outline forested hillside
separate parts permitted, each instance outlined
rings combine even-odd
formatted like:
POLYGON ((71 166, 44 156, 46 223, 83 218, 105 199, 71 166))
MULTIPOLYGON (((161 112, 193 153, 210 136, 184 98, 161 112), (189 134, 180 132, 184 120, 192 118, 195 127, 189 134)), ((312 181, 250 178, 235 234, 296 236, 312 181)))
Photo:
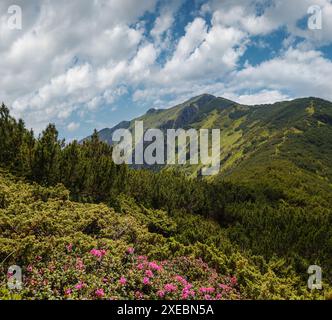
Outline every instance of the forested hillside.
MULTIPOLYGON (((252 112, 242 106, 232 106, 238 112, 233 111, 225 117, 219 114, 215 120, 228 131, 230 154, 222 174, 213 179, 198 179, 170 168, 157 172, 131 169, 124 165, 118 166, 112 162, 112 146, 99 140, 97 132, 81 144, 75 141, 69 144, 59 141, 55 125, 49 125, 38 138, 26 128, 23 121, 17 121, 10 116, 8 108, 3 104, 0 110, 0 230, 1 298, 42 298, 157 299, 285 299, 322 298, 330 296, 332 253, 331 166, 328 160, 331 153, 331 141, 330 104, 322 100, 297 101, 299 110, 304 110, 304 116, 285 105, 273 115, 270 109, 255 106, 252 112), (24 275, 24 289, 19 292, 8 292, 6 270, 12 264, 22 266, 24 275), (310 292, 307 288, 307 267, 315 263, 323 268, 324 291, 310 292)), ((215 110, 215 105, 211 105, 208 112, 215 110)))

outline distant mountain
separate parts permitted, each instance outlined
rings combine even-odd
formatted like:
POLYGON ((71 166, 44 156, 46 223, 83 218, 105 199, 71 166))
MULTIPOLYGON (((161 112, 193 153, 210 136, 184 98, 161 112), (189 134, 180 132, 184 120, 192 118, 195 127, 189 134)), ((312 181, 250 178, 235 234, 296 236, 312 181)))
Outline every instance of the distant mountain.
MULTIPOLYGON (((226 177, 236 177, 240 171, 243 179, 243 172, 257 174, 253 168, 259 165, 260 167, 285 162, 289 168, 293 165, 317 176, 324 181, 332 182, 332 103, 318 98, 304 98, 271 104, 250 106, 244 105, 222 98, 206 94, 202 94, 172 108, 159 110, 151 109, 144 115, 129 122, 123 122, 110 129, 104 129, 99 132, 100 139, 112 144, 112 133, 119 128, 133 129, 136 120, 144 121, 144 128, 158 128, 164 130, 173 128, 194 129, 204 128, 221 130, 221 173, 226 177)), ((189 164, 180 168, 194 175, 201 169, 200 165, 193 166, 189 164)))

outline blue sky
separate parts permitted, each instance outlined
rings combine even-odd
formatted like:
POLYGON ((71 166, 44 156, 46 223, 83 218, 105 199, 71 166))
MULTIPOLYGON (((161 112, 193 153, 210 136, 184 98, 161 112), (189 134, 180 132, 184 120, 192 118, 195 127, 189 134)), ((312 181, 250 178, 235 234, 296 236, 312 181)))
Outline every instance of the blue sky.
POLYGON ((314 95, 332 101, 332 0, 163 0, 100 0, 44 1, 40 0, 16 1, 22 10, 22 30, 9 30, 5 24, 9 17, 8 8, 14 3, 4 0, 0 4, 0 97, 11 109, 14 115, 21 118, 38 133, 50 122, 57 124, 61 136, 69 140, 82 138, 90 134, 94 128, 100 129, 113 126, 123 120, 129 120, 142 114, 151 108, 167 108, 199 94, 208 93, 228 98, 244 104, 272 103, 276 101, 314 95), (312 17, 308 10, 314 5, 320 6, 322 19, 321 28, 316 30, 308 29, 308 22, 312 17))

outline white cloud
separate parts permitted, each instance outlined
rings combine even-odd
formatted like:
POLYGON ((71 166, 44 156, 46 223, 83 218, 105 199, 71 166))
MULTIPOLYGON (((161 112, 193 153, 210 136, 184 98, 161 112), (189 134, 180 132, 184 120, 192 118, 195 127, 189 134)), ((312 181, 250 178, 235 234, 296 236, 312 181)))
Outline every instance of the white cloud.
POLYGON ((183 2, 183 0, 171 0, 164 3, 161 3, 161 7, 159 11, 159 15, 156 19, 153 27, 150 33, 153 37, 158 38, 170 28, 171 28, 175 20, 175 15, 177 11, 181 6, 183 2))
MULTIPOLYGON (((39 0, 28 1, 18 0, 16 4, 22 6, 23 16, 23 31, 11 32, 0 29, 0 98, 13 107, 15 112, 22 116, 22 111, 29 125, 36 127, 58 118, 62 118, 77 109, 79 104, 87 102, 103 92, 98 92, 97 88, 105 88, 110 82, 115 82, 119 75, 111 75, 110 68, 121 73, 124 62, 135 57, 137 49, 143 39, 143 30, 136 26, 139 17, 149 10, 154 10, 157 0, 148 0, 141 2, 134 0, 77 0, 69 1, 61 0, 52 2, 39 0), (45 108, 45 113, 34 112, 45 108), (103 69, 107 71, 103 78, 103 69), (93 83, 100 80, 102 83, 93 83)), ((2 0, 0 14, 1 20, 6 21, 7 7, 13 3, 8 0, 2 0)))
POLYGON ((316 44, 325 44, 332 42, 332 35, 330 31, 332 28, 332 5, 331 0, 290 0, 292 1, 276 0, 267 1, 265 0, 239 0, 235 1, 229 0, 209 0, 209 9, 214 13, 214 19, 222 23, 227 26, 235 27, 252 35, 266 35, 284 26, 291 35, 302 37, 316 44), (305 22, 304 28, 300 28, 298 24, 300 19, 309 19, 308 10, 312 5, 317 5, 321 7, 323 18, 323 25, 322 30, 313 31, 308 29, 305 22), (261 8, 258 12, 257 8, 261 8))
POLYGON ((249 94, 238 95, 234 93, 225 93, 224 92, 223 97, 245 105, 252 105, 269 104, 280 101, 285 101, 290 99, 291 98, 287 95, 282 93, 276 90, 263 90, 257 93, 249 94))
POLYGON ((173 82, 176 80, 181 80, 190 81, 199 79, 204 81, 207 77, 214 80, 216 76, 220 77, 236 67, 239 57, 242 55, 246 39, 246 35, 242 32, 231 27, 227 28, 219 24, 215 23, 209 29, 206 23, 202 18, 196 18, 192 23, 187 26, 185 35, 181 38, 177 47, 171 59, 166 64, 161 73, 165 82, 173 82))
POLYGON ((80 124, 78 123, 72 122, 67 125, 67 130, 71 132, 76 131, 80 126, 80 124))
POLYGON ((286 90, 291 92, 295 96, 316 96, 327 99, 332 100, 332 61, 324 58, 321 52, 314 50, 305 51, 298 48, 290 48, 281 56, 264 62, 257 66, 253 66, 249 65, 244 69, 234 73, 234 78, 231 85, 239 90, 247 88, 255 89, 260 89, 267 88, 271 90, 286 90))
MULTIPOLYGON (((314 95, 332 100, 332 62, 318 50, 320 45, 332 42, 332 5, 330 0, 314 0, 323 10, 323 30, 315 32, 301 29, 298 25, 299 20, 305 17, 312 0, 294 0, 290 1, 276 0, 207 0, 199 12, 194 12, 183 30, 176 30, 179 10, 184 0, 173 0, 169 2, 154 0, 77 0, 67 1, 17 0, 17 4, 23 7, 23 31, 12 32, 0 27, 0 98, 10 105, 15 115, 23 118, 39 132, 49 121, 58 122, 65 128, 68 120, 76 113, 85 121, 88 114, 97 114, 100 107, 106 107, 110 110, 122 109, 117 104, 120 97, 132 95, 133 101, 140 107, 165 107, 205 92, 230 98, 244 104, 266 103, 298 96, 314 95), (261 37, 284 27, 289 32, 283 42, 283 51, 274 53, 274 57, 257 65, 245 64, 240 70, 240 62, 249 44, 259 47, 265 46, 261 37), (155 18, 148 23, 140 18, 148 11, 153 12, 155 18), (302 38, 300 45, 298 36, 302 38)), ((6 8, 13 3, 9 0, 1 0, 0 5, 0 22, 6 19, 6 8)))

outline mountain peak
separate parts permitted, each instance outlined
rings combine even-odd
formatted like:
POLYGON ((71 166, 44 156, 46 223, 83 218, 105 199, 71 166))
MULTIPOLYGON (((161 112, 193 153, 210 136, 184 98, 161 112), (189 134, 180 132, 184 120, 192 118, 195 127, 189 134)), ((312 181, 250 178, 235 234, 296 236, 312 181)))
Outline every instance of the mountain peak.
POLYGON ((185 104, 191 104, 195 103, 199 107, 215 99, 216 99, 216 97, 210 94, 207 94, 205 93, 192 98, 188 100, 185 104))

